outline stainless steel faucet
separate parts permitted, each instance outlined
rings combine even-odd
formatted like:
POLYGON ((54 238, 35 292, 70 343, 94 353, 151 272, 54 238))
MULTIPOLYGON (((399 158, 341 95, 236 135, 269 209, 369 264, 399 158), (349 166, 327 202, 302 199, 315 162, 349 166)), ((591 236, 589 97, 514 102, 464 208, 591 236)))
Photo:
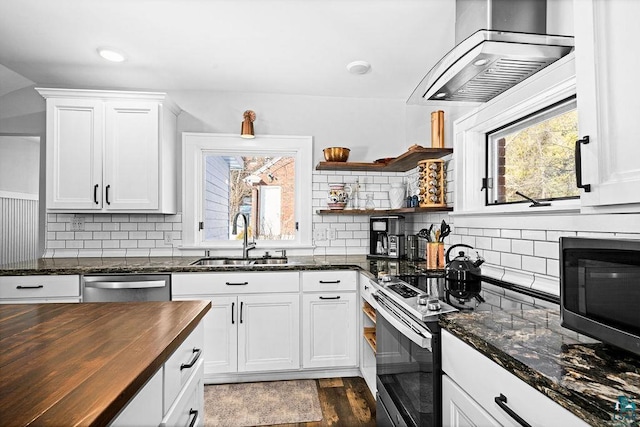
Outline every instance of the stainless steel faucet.
POLYGON ((249 250, 254 249, 257 243, 254 242, 248 243, 248 219, 246 215, 242 213, 238 212, 234 217, 232 223, 232 234, 237 234, 237 223, 238 217, 242 217, 244 225, 243 244, 243 258, 248 258, 248 254, 249 250))

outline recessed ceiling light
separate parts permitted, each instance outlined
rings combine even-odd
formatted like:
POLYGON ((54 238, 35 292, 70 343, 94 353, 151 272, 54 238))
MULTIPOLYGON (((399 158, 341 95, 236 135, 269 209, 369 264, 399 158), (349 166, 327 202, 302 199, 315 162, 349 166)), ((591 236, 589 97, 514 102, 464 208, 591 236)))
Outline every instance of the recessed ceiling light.
POLYGON ((347 65, 347 69, 350 73, 355 74, 365 74, 370 71, 372 65, 365 61, 353 61, 347 65))
POLYGON ((448 94, 445 92, 440 92, 435 95, 436 98, 443 98, 448 94))
POLYGON ((124 54, 114 49, 110 48, 98 48, 97 51, 98 53, 103 59, 114 62, 122 62, 126 59, 125 58, 124 54))
POLYGON ((473 65, 478 66, 482 66, 488 63, 488 60, 486 59, 479 59, 474 62, 473 65))

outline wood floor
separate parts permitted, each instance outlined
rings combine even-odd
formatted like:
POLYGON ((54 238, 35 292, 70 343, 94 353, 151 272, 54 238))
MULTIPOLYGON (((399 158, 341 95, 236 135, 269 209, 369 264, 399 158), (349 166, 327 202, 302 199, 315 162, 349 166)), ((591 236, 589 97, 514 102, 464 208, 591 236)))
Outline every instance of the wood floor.
POLYGON ((333 426, 376 426, 376 403, 364 380, 359 377, 316 379, 323 418, 321 421, 315 422, 277 425, 281 427, 310 427, 333 426))

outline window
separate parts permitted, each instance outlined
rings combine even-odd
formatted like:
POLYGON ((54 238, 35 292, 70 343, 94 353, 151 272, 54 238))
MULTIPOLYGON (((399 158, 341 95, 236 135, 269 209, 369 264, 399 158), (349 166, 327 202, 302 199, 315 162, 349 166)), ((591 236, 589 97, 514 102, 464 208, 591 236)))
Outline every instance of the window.
POLYGON ((548 107, 486 134, 486 151, 487 155, 486 176, 483 185, 486 190, 486 205, 524 202, 531 203, 521 195, 537 200, 553 200, 579 197, 579 190, 576 186, 574 146, 578 137, 576 99, 572 98, 548 107))
POLYGON ((245 234, 250 240, 256 240, 260 247, 306 245, 311 244, 311 163, 312 149, 310 137, 258 137, 248 140, 232 135, 185 133, 183 137, 185 209, 183 215, 183 237, 185 246, 226 247, 239 246, 245 234), (246 217, 246 223, 239 217, 240 213, 246 217))

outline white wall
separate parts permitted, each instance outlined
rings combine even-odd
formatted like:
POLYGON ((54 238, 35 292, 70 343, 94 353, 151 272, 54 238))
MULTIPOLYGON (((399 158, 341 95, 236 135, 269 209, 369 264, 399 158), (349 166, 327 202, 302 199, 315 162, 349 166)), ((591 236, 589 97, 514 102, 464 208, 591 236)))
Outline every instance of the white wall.
POLYGON ((39 189, 40 165, 39 161, 40 145, 40 137, 4 136, 0 135, 0 191, 12 192, 38 195, 39 189))

